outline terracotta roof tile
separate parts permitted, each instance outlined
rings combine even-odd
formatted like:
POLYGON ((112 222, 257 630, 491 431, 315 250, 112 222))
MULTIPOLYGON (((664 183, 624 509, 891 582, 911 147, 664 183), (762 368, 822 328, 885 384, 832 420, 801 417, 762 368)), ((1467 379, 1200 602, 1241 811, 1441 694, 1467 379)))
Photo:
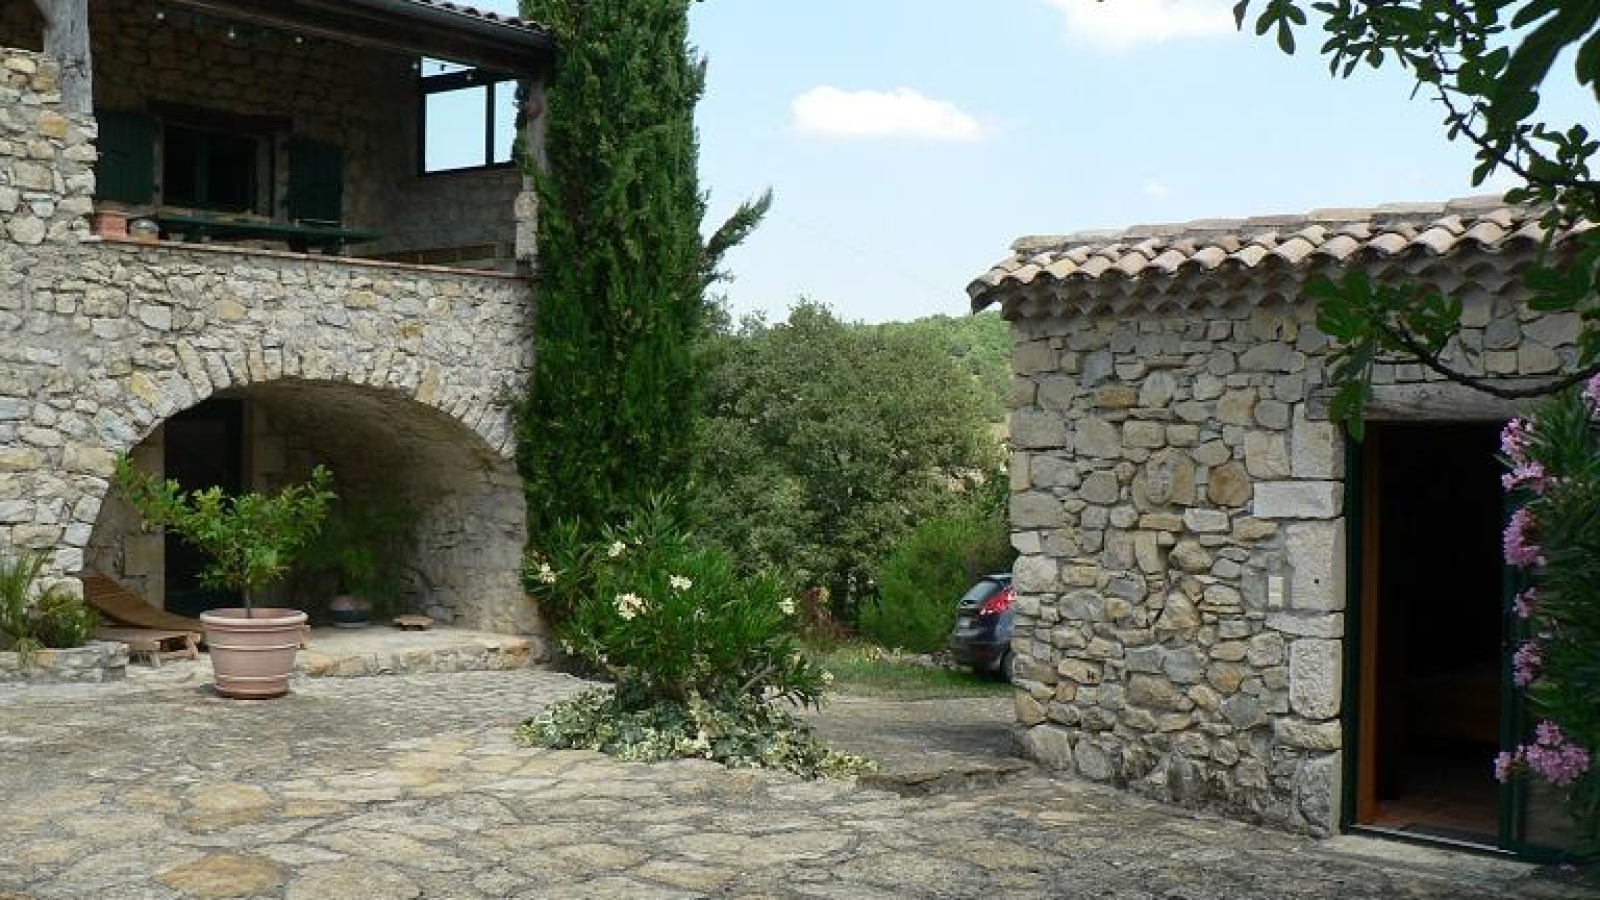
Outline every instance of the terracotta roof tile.
MULTIPOLYGON (((1392 204, 1369 209, 1319 209, 1303 215, 1145 225, 1127 229, 1020 238, 1013 246, 1014 255, 992 268, 967 288, 974 309, 982 309, 1004 298, 1009 288, 1033 284, 1031 290, 1114 281, 1177 287, 1179 279, 1233 278, 1228 274, 1272 267, 1297 271, 1315 265, 1356 263, 1364 257, 1383 259, 1412 254, 1437 257, 1468 249, 1495 252, 1517 245, 1528 246, 1545 238, 1538 209, 1506 206, 1494 197, 1474 197, 1433 204, 1392 204)), ((1568 233, 1589 230, 1594 224, 1586 223, 1568 233)))
POLYGON ((499 24, 511 28, 543 33, 547 30, 533 21, 514 16, 503 15, 487 10, 482 10, 469 5, 442 0, 399 0, 399 2, 435 7, 469 17, 499 24))

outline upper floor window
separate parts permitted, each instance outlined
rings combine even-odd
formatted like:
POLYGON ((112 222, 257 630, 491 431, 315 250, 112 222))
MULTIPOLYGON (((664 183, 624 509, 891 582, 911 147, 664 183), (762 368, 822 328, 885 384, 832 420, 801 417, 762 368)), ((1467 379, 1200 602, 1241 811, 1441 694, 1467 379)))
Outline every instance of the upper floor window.
POLYGON ((260 212, 258 178, 264 141, 258 137, 199 128, 168 122, 164 128, 162 168, 163 199, 167 205, 231 212, 260 212))
POLYGON ((425 58, 421 63, 421 171, 429 173, 507 165, 512 162, 516 135, 518 85, 515 79, 504 75, 425 58))

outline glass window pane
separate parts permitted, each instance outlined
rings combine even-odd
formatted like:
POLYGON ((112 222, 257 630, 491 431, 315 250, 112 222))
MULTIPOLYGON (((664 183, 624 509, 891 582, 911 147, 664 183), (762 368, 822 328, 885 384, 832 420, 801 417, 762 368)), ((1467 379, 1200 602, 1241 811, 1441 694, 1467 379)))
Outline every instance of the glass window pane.
POLYGON ((488 85, 426 95, 424 157, 424 169, 429 172, 481 166, 485 164, 485 140, 488 85))
POLYGON ((494 148, 492 160, 496 163, 506 163, 512 160, 516 131, 518 86, 516 82, 500 82, 494 85, 495 121, 494 148))

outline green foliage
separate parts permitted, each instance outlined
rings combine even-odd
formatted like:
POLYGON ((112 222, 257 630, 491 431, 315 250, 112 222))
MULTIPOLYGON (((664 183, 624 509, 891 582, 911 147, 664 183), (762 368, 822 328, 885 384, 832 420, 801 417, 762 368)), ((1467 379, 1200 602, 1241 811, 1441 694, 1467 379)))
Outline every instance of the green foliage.
POLYGON ((19 653, 25 666, 31 665, 35 654, 45 648, 65 649, 83 646, 89 639, 98 623, 97 615, 81 600, 57 586, 40 589, 39 583, 47 567, 47 557, 41 552, 28 552, 0 558, 0 646, 19 653))
POLYGON ((277 580, 287 572, 297 552, 318 532, 333 494, 331 473, 322 465, 315 468, 308 483, 291 485, 272 495, 253 493, 231 496, 216 488, 186 492, 176 481, 159 479, 134 469, 126 457, 118 460, 115 479, 135 510, 150 524, 168 530, 208 556, 210 562, 200 575, 201 584, 210 588, 245 592, 246 609, 252 608, 248 592, 277 580))
POLYGON ((417 510, 392 497, 368 498, 348 495, 333 504, 320 528, 299 552, 299 564, 304 569, 332 573, 338 580, 338 592, 351 594, 369 603, 375 616, 391 616, 397 604, 404 558, 404 541, 410 534, 417 518, 417 510))
MULTIPOLYGON (((1398 64, 1439 101, 1448 138, 1468 141, 1476 151, 1475 185, 1504 170, 1522 180, 1504 199, 1546 209, 1542 222, 1550 235, 1573 224, 1600 219, 1600 183, 1593 177, 1592 162, 1600 147, 1583 122, 1565 128, 1538 120, 1541 87, 1554 76, 1563 50, 1574 49, 1572 77, 1600 99, 1600 2, 1593 0, 1397 0, 1381 3, 1335 0, 1307 4, 1299 0, 1239 0, 1234 12, 1242 28, 1255 5, 1257 34, 1275 33, 1284 52, 1294 52, 1294 30, 1307 24, 1306 6, 1317 10, 1326 39, 1321 49, 1333 74, 1347 78, 1360 68, 1398 64)), ((1416 360, 1441 375, 1484 392, 1509 399, 1554 394, 1600 370, 1600 229, 1575 236, 1555 252, 1549 239, 1526 277, 1532 310, 1547 312, 1578 311, 1585 324, 1571 368, 1542 384, 1508 387, 1479 376, 1453 352, 1451 342, 1459 330, 1461 303, 1417 284, 1373 285, 1356 275, 1315 285, 1323 328, 1334 340, 1334 377, 1340 388, 1330 411, 1359 435, 1375 364, 1391 359, 1416 360)))
POLYGON ((800 704, 819 704, 829 676, 806 657, 795 638, 796 605, 776 578, 738 575, 725 552, 696 543, 667 502, 658 501, 640 511, 620 528, 606 531, 604 544, 588 554, 591 589, 580 600, 562 635, 570 649, 616 679, 618 701, 629 710, 641 710, 664 702, 682 704, 700 699, 723 708, 741 698, 784 699, 800 704))
POLYGON ((884 329, 842 323, 823 306, 803 302, 779 325, 750 320, 736 333, 712 341, 718 364, 711 378, 698 492, 708 535, 730 550, 744 570, 784 572, 800 587, 826 586, 839 610, 848 614, 868 589, 874 566, 918 523, 948 508, 952 499, 984 482, 999 480, 999 447, 985 425, 980 392, 966 369, 951 357, 943 340, 916 329, 884 329))
MULTIPOLYGON (((703 64, 688 50, 687 0, 524 0, 522 13, 554 30, 563 51, 547 96, 544 157, 525 160, 540 196, 539 265, 534 319, 535 372, 519 417, 519 464, 526 490, 531 544, 547 546, 560 529, 575 529, 587 541, 654 491, 681 487, 692 470, 695 414, 699 408, 703 376, 696 349, 709 317, 704 288, 717 279, 722 256, 757 225, 770 203, 770 195, 744 206, 706 242, 700 236, 706 202, 698 184, 694 110, 703 90, 703 64)), ((557 622, 563 609, 544 611, 557 622)))
POLYGON ((764 767, 786 770, 805 777, 844 777, 872 769, 872 763, 859 757, 833 752, 818 741, 808 727, 786 712, 749 695, 714 705, 697 697, 686 703, 659 702, 642 708, 629 708, 608 691, 591 691, 553 705, 518 728, 519 737, 526 743, 556 749, 586 749, 600 751, 627 761, 652 762, 683 758, 701 758, 716 761, 732 768, 764 767))
POLYGON ((860 633, 881 645, 919 652, 934 652, 944 648, 954 624, 956 602, 983 575, 1010 571, 1015 554, 1011 547, 1008 522, 1003 510, 991 509, 961 510, 921 523, 879 568, 879 597, 863 605, 860 633))
POLYGON ((1595 379, 1586 393, 1570 390, 1540 406, 1523 441, 1506 440, 1512 476, 1521 482, 1528 524, 1508 530, 1508 552, 1519 543, 1530 546, 1528 554, 1543 560, 1530 573, 1535 588, 1520 599, 1522 648, 1517 668, 1533 679, 1528 695, 1537 714, 1559 728, 1563 741, 1531 741, 1515 754, 1516 761, 1567 790, 1568 805, 1590 850, 1600 850, 1600 772, 1593 763, 1600 744, 1600 664, 1600 481, 1600 379, 1595 379), (1579 747, 1589 763, 1571 785, 1560 785, 1565 776, 1556 746, 1579 747))
POLYGON ((1004 421, 1008 412, 1007 400, 1011 387, 1012 373, 1010 324, 995 312, 972 315, 956 317, 937 315, 906 322, 885 323, 876 327, 886 334, 910 333, 944 345, 951 357, 958 361, 971 375, 979 388, 984 418, 996 424, 1004 421))

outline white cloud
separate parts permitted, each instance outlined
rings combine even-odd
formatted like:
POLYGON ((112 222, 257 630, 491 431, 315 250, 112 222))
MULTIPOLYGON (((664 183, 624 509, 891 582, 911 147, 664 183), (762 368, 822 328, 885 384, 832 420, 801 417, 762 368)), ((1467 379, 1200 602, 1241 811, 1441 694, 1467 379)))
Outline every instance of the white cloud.
POLYGON ((1089 0, 1044 0, 1062 12, 1069 36, 1109 52, 1121 52, 1140 44, 1157 43, 1176 39, 1218 37, 1237 33, 1231 9, 1232 0, 1089 0))
POLYGON ((904 87, 888 91, 861 90, 849 91, 822 84, 803 93, 792 101, 792 126, 797 133, 817 137, 858 140, 896 138, 944 142, 977 142, 986 139, 986 129, 977 119, 953 104, 931 98, 913 89, 904 87))
POLYGON ((1172 191, 1170 187, 1164 183, 1153 179, 1146 179, 1141 186, 1141 193, 1150 198, 1161 199, 1167 198, 1171 195, 1172 191))

